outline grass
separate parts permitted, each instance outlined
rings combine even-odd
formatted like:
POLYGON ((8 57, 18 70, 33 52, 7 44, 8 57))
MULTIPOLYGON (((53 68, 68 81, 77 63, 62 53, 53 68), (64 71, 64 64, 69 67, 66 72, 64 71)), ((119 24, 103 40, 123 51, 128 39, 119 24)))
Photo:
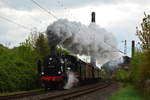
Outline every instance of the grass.
POLYGON ((118 91, 112 96, 107 99, 109 100, 145 100, 137 90, 136 90, 132 87, 125 87, 127 88, 123 88, 118 91))
POLYGON ((0 97, 1 96, 13 95, 17 94, 28 93, 39 91, 44 89, 37 89, 35 90, 23 91, 12 92, 0 93, 0 97))

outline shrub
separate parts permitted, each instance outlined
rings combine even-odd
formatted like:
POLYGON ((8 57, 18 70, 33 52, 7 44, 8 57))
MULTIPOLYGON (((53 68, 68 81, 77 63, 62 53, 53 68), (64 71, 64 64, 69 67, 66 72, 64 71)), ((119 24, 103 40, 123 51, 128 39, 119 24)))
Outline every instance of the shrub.
POLYGON ((127 81, 129 76, 128 77, 129 72, 122 69, 118 69, 120 70, 116 70, 115 75, 116 73, 116 79, 121 81, 126 82, 127 81))
POLYGON ((147 81, 150 80, 150 60, 149 62, 150 58, 150 52, 137 52, 133 58, 131 62, 130 68, 131 66, 130 79, 132 80, 132 84, 138 88, 141 92, 142 93, 146 96, 144 97, 149 97, 150 92, 150 82, 147 81), (149 85, 147 85, 148 83, 149 85))

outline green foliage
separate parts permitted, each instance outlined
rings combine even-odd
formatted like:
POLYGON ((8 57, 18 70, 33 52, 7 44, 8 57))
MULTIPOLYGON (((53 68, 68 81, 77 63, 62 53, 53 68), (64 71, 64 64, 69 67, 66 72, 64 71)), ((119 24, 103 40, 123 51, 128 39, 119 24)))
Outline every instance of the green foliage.
POLYGON ((150 51, 148 52, 144 52, 141 58, 141 62, 139 64, 139 73, 138 74, 139 80, 144 81, 150 79, 150 51))
POLYGON ((57 47, 57 49, 56 49, 58 54, 63 54, 67 55, 71 53, 65 49, 61 47, 57 47))
POLYGON ((132 84, 136 86, 144 95, 148 95, 150 92, 150 82, 148 86, 145 84, 147 84, 146 81, 150 80, 150 52, 136 52, 135 56, 133 57, 131 63, 130 67, 131 69, 130 76, 130 80, 132 80, 132 84))
POLYGON ((35 50, 37 53, 38 58, 42 58, 50 54, 50 50, 47 39, 46 38, 43 34, 39 34, 39 35, 35 43, 35 50))
POLYGON ((143 23, 142 21, 141 26, 142 30, 139 30, 137 27, 137 34, 142 43, 142 48, 145 50, 150 50, 150 15, 147 16, 147 14, 143 19, 143 23))
POLYGON ((115 75, 116 73, 116 77, 115 77, 117 80, 124 81, 124 82, 128 80, 129 74, 129 72, 122 69, 118 69, 117 71, 116 69, 115 75))
POLYGON ((128 87, 124 88, 118 91, 111 97, 110 96, 108 100, 145 100, 137 90, 131 87, 128 87))
POLYGON ((140 65, 139 63, 139 68, 137 76, 138 82, 137 80, 137 84, 139 88, 142 92, 142 94, 143 92, 145 96, 149 97, 150 100, 150 94, 149 96, 150 92, 150 82, 149 83, 146 81, 150 81, 150 56, 150 52, 144 52, 142 57, 141 60, 140 65))
POLYGON ((59 47, 52 46, 48 44, 48 40, 47 39, 43 34, 39 34, 36 40, 35 41, 35 45, 34 45, 37 58, 41 59, 42 58, 50 54, 51 52, 50 53, 51 49, 57 50, 55 51, 59 54, 69 54, 69 52, 65 49, 59 46, 59 47))
POLYGON ((133 56, 130 64, 130 70, 131 70, 130 75, 130 79, 133 83, 134 82, 137 80, 137 75, 139 67, 139 63, 142 61, 140 60, 142 55, 141 54, 140 52, 135 52, 134 57, 133 56))
POLYGON ((14 49, 9 49, 3 46, 0 46, 0 92, 8 92, 24 90, 29 90, 37 88, 39 88, 39 82, 37 74, 36 64, 34 51, 28 43, 29 42, 24 42, 18 47, 12 48, 14 49))

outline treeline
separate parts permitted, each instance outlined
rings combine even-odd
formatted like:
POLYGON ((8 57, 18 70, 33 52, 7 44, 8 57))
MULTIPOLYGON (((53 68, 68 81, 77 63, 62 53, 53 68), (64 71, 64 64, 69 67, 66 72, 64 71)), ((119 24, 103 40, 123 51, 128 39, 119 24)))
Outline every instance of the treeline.
MULTIPOLYGON (((9 48, 2 45, 0 45, 0 92, 9 92, 16 91, 29 90, 36 89, 41 87, 39 77, 37 73, 37 67, 36 63, 38 59, 41 59, 46 56, 50 54, 50 47, 47 40, 46 35, 40 33, 38 34, 31 34, 28 39, 24 42, 23 42, 17 47, 10 49, 9 48)), ((65 50, 61 48, 57 48, 57 52, 66 54, 69 53, 65 50)))
POLYGON ((37 88, 40 86, 39 81, 37 74, 36 67, 36 57, 34 52, 30 46, 25 43, 23 43, 18 47, 12 48, 14 49, 9 49, 1 45, 0 46, 0 92, 9 92, 23 90, 29 90, 37 88))
POLYGON ((135 53, 132 59, 131 65, 130 66, 131 68, 130 77, 129 77, 133 85, 136 86, 137 90, 138 88, 142 94, 146 97, 147 97, 147 100, 150 100, 150 94, 149 96, 150 92, 150 15, 146 15, 143 19, 143 22, 141 24, 141 29, 140 31, 137 27, 137 34, 141 42, 141 48, 137 48, 135 53))

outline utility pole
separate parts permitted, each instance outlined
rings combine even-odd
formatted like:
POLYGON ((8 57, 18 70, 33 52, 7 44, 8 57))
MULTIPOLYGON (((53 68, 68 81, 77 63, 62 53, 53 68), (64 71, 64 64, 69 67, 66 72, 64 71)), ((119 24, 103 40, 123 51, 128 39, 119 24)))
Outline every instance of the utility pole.
POLYGON ((125 42, 124 46, 125 44, 124 49, 124 53, 126 57, 127 55, 127 40, 125 40, 125 42))
POLYGON ((121 42, 124 42, 124 55, 127 56, 127 40, 125 40, 121 42))

